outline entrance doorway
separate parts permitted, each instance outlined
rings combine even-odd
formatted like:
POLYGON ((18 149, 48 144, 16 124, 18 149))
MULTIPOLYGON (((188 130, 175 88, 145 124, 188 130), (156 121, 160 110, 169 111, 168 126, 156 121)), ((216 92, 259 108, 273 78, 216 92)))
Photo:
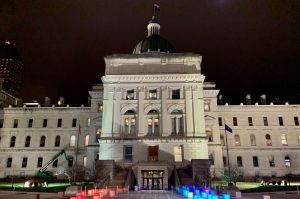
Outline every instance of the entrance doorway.
POLYGON ((151 161, 157 161, 158 159, 158 152, 159 148, 158 145, 156 146, 149 146, 148 149, 148 160, 151 161))
POLYGON ((162 170, 142 170, 143 186, 145 190, 162 190, 163 188, 163 179, 164 171, 162 170))

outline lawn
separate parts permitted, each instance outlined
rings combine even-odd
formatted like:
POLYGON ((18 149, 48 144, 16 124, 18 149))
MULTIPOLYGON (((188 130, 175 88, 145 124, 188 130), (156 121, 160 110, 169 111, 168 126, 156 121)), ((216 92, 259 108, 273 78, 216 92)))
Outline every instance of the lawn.
MULTIPOLYGON (((243 192, 265 192, 284 191, 298 191, 296 190, 300 189, 300 182, 292 182, 291 181, 290 186, 282 186, 284 185, 278 186, 269 185, 267 186, 260 186, 262 185, 258 182, 237 182, 237 184, 236 186, 243 192)), ((214 186, 219 186, 223 187, 227 186, 227 183, 224 181, 216 181, 218 182, 214 182, 214 186)))
POLYGON ((0 183, 0 190, 9 190, 22 191, 26 191, 43 192, 55 192, 64 191, 69 184, 70 183, 49 183, 47 188, 38 187, 24 188, 23 187, 24 183, 14 183, 14 190, 11 183, 1 182, 0 183))

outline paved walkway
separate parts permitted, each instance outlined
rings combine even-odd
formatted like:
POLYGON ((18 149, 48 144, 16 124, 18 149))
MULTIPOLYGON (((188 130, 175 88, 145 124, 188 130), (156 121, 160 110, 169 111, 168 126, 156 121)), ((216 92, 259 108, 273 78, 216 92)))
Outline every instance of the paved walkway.
MULTIPOLYGON (((145 192, 141 191, 142 192, 132 192, 124 194, 119 194, 119 195, 114 198, 116 199, 181 199, 185 198, 177 194, 170 191, 149 191, 145 192)), ((4 191, 0 191, 0 199, 36 199, 37 194, 40 194, 40 199, 58 199, 57 194, 55 193, 45 193, 23 192, 16 192, 4 191)), ((242 194, 242 199, 261 199, 262 194, 263 195, 270 195, 272 199, 300 199, 300 195, 297 194, 297 192, 279 192, 275 193, 260 193, 242 194)), ((108 199, 110 197, 104 197, 108 199)))

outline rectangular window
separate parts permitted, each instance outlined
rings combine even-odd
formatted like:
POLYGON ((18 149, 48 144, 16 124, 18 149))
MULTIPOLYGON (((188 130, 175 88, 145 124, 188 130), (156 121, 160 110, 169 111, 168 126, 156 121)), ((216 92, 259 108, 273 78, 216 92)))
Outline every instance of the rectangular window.
POLYGON ((68 162, 68 167, 72 167, 73 165, 73 159, 69 159, 68 162))
POLYGON ((53 162, 52 167, 57 168, 58 166, 58 159, 57 159, 53 162))
POLYGON ((268 118, 267 117, 263 117, 263 120, 264 126, 268 126, 268 118))
POLYGON ((43 159, 44 158, 40 157, 38 159, 37 165, 38 169, 40 167, 42 167, 43 159))
POLYGON ((126 95, 126 100, 133 100, 134 98, 134 90, 133 89, 131 90, 127 90, 126 95))
POLYGON ((295 126, 299 126, 299 121, 297 116, 294 117, 294 122, 295 126))
POLYGON ((132 156, 133 158, 132 153, 133 149, 132 151, 132 146, 124 146, 124 161, 127 162, 132 162, 133 159, 132 156))
POLYGON ((218 120, 219 126, 223 126, 222 117, 218 117, 218 120))
POLYGON ((4 120, 5 119, 0 119, 0 128, 3 128, 4 120))
POLYGON ((75 118, 73 118, 72 123, 72 127, 76 127, 77 125, 77 119, 75 118))
POLYGON ((12 164, 12 158, 10 156, 7 160, 7 168, 11 168, 12 164))
POLYGON ((91 119, 89 117, 87 120, 87 126, 89 127, 91 123, 91 119))
POLYGON ((175 89, 173 90, 172 91, 172 99, 180 99, 180 89, 175 89))
POLYGON ((237 117, 233 117, 233 126, 238 126, 237 117))
POLYGON ((239 156, 237 158, 237 165, 238 167, 242 167, 243 165, 242 158, 243 157, 239 156))
POLYGON ((48 120, 47 119, 43 119, 43 128, 46 128, 47 126, 47 122, 48 120))
POLYGON ((32 128, 33 124, 33 119, 29 119, 28 122, 28 128, 32 128))
POLYGON ((85 139, 84 145, 87 146, 89 145, 89 135, 87 135, 86 134, 85 139))
POLYGON ((253 126, 253 122, 252 117, 248 117, 248 124, 249 126, 253 126))
POLYGON ((174 146, 174 156, 175 162, 182 162, 183 161, 182 152, 182 146, 174 146))
POLYGON ((83 157, 83 166, 86 167, 87 167, 87 157, 85 157, 87 156, 83 157))
POLYGON ((285 156, 285 166, 287 167, 291 167, 291 161, 289 156, 285 156))
POLYGON ((209 164, 210 165, 214 165, 214 156, 211 154, 209 154, 209 160, 208 158, 209 164))
POLYGON ((283 121, 283 117, 278 117, 279 125, 282 126, 284 125, 283 121))
POLYGON ((253 167, 259 167, 258 158, 257 156, 253 156, 253 167))
POLYGON ((24 157, 22 161, 22 168, 26 168, 27 166, 27 162, 28 158, 26 157, 24 157))
POLYGON ((102 103, 98 103, 98 112, 103 112, 103 104, 102 103))
POLYGON ((275 167, 275 165, 274 156, 270 156, 268 157, 269 159, 269 166, 271 167, 275 167))
POLYGON ((58 128, 62 127, 62 119, 60 117, 57 122, 57 127, 60 127, 58 128))
POLYGON ((156 89, 154 90, 150 90, 149 93, 149 99, 150 99, 154 100, 157 99, 157 90, 156 89))
POLYGON ((225 156, 223 156, 223 164, 225 168, 227 165, 227 157, 225 156))
POLYGON ((18 128, 18 122, 19 120, 18 119, 14 119, 13 128, 18 128))
POLYGON ((287 137, 286 134, 281 134, 281 141, 283 146, 287 146, 288 145, 287 141, 287 137))

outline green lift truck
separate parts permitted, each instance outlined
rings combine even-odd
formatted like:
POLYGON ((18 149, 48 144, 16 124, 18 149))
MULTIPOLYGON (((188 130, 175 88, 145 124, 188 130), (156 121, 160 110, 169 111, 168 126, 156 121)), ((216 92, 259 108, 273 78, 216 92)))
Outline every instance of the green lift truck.
POLYGON ((65 149, 63 149, 58 153, 49 161, 41 168, 37 171, 33 180, 26 181, 25 184, 26 184, 25 187, 30 187, 35 186, 35 187, 40 185, 41 186, 47 186, 47 184, 46 182, 53 177, 53 173, 51 171, 47 171, 48 166, 58 159, 60 156, 64 155, 65 159, 68 161, 73 161, 73 156, 69 155, 67 155, 65 149))

